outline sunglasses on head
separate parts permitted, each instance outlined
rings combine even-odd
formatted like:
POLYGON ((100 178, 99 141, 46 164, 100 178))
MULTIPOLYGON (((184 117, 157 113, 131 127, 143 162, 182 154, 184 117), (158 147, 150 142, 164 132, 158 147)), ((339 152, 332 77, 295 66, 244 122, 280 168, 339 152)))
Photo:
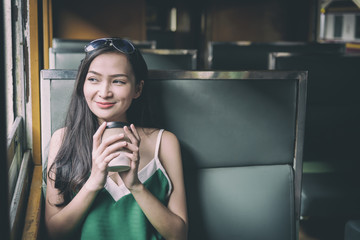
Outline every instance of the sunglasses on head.
POLYGON ((103 47, 107 47, 111 46, 115 48, 117 50, 123 53, 127 54, 131 54, 135 52, 135 48, 131 42, 127 40, 119 38, 100 38, 102 39, 97 39, 92 41, 88 44, 86 45, 84 49, 86 53, 88 53, 95 50, 103 47))

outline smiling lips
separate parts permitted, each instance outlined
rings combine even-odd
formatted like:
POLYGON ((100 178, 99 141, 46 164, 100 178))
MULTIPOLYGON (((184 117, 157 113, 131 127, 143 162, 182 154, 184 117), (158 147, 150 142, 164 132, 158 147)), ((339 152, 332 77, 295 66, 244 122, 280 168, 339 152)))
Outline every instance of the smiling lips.
POLYGON ((115 105, 115 103, 111 102, 96 102, 96 103, 99 107, 104 109, 109 108, 115 105))

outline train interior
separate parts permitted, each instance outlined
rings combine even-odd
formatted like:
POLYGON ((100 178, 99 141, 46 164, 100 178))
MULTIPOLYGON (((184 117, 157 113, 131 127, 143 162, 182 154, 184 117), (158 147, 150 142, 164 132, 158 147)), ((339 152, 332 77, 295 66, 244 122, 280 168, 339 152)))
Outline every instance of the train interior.
POLYGON ((83 47, 95 38, 117 37, 130 39, 143 55, 149 69, 149 88, 154 97, 151 101, 162 125, 175 133, 180 139, 183 157, 189 216, 189 239, 250 239, 347 240, 360 240, 360 160, 358 154, 360 142, 360 1, 356 0, 170 0, 108 0, 104 1, 86 0, 4 0, 1 5, 0 53, 1 85, 0 151, 1 155, 1 193, 1 231, 5 239, 47 239, 44 217, 44 204, 47 151, 51 134, 62 126, 79 65, 85 55, 83 47), (215 146, 210 140, 214 137, 228 140, 230 144, 221 141, 215 146), (220 124, 223 128, 208 132, 213 126, 220 124), (231 151, 224 153, 218 149, 230 147, 231 151))

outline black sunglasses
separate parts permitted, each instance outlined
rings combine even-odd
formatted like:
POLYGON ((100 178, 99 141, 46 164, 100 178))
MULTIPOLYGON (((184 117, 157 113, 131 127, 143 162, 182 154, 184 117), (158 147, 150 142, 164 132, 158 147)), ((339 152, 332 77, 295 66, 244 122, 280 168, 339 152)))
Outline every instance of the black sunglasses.
POLYGON ((92 41, 88 44, 86 45, 84 49, 86 53, 88 53, 95 50, 103 47, 112 46, 117 50, 123 53, 127 54, 131 54, 135 52, 135 48, 131 42, 127 40, 119 38, 100 38, 102 39, 97 39, 92 41))

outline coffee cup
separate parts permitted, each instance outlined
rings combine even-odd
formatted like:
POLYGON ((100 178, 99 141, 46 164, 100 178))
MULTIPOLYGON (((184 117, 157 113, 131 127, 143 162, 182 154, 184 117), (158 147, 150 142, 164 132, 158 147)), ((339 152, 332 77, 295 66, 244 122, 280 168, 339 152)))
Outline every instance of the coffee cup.
MULTIPOLYGON (((130 169, 130 162, 131 160, 127 157, 125 153, 128 152, 124 149, 120 149, 120 155, 111 160, 108 165, 108 171, 113 172, 119 172, 126 171, 130 169)), ((128 141, 129 143, 129 139, 127 138, 125 133, 123 127, 128 125, 127 123, 121 122, 107 122, 107 125, 102 136, 102 139, 105 139, 111 136, 116 135, 124 134, 124 141, 128 141)))

